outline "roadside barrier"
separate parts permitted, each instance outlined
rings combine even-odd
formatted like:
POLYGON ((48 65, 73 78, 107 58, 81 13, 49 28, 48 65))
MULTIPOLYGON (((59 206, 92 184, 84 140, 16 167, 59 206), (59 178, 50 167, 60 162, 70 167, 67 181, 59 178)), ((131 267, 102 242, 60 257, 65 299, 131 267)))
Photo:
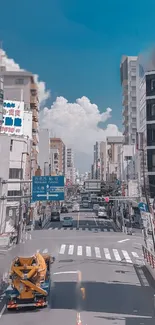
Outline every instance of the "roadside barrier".
MULTIPOLYGON (((145 263, 146 263, 151 266, 152 269, 155 269, 155 254, 150 251, 149 249, 144 246, 142 246, 143 254, 145 263)), ((155 277, 155 274, 154 275, 155 277)))

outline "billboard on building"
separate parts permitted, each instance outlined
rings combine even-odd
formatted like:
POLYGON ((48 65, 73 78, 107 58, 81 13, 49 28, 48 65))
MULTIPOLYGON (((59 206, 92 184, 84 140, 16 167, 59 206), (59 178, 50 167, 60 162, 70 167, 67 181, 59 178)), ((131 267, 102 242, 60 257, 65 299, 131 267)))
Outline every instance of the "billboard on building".
POLYGON ((23 135, 24 108, 24 102, 22 101, 17 101, 5 100, 3 104, 3 120, 1 129, 1 133, 9 134, 14 135, 23 135))

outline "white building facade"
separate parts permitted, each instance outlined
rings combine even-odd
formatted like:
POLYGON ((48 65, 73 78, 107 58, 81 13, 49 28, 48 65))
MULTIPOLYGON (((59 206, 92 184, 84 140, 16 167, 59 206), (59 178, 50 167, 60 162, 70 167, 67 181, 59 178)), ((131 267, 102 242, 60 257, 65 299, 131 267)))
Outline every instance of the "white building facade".
POLYGON ((76 174, 76 170, 74 164, 74 154, 72 149, 71 148, 67 148, 67 180, 70 181, 71 184, 75 184, 76 174))
POLYGON ((125 144, 132 145, 130 144, 135 144, 136 140, 137 123, 136 102, 137 101, 136 96, 137 95, 136 90, 136 72, 137 56, 123 56, 121 61, 120 70, 121 77, 122 93, 122 101, 123 109, 122 113, 123 115, 123 121, 124 129, 123 133, 125 142, 125 144))

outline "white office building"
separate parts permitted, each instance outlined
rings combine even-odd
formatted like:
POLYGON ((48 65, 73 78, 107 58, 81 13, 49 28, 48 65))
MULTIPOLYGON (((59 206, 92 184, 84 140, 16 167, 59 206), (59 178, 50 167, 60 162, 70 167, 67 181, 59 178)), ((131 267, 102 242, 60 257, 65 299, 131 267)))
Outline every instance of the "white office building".
POLYGON ((67 148, 67 180, 71 182, 71 184, 75 184, 76 174, 76 170, 74 164, 74 154, 72 149, 71 148, 67 148))
MULTIPOLYGON (((3 208, 2 217, 4 225, 10 218, 16 228, 17 227, 19 214, 19 207, 20 201, 19 196, 24 195, 30 194, 30 184, 25 184, 21 185, 15 181, 20 180, 28 180, 32 177, 33 164, 33 160, 31 155, 32 141, 32 112, 28 111, 24 111, 24 102, 8 101, 4 101, 4 120, 1 128, 0 141, 0 146, 7 151, 5 155, 1 154, 1 168, 0 177, 4 180, 8 180, 13 183, 8 183, 7 187, 7 191, 6 195, 11 198, 3 201, 3 208), (6 155, 8 160, 6 163, 6 155), (6 142, 6 148, 4 147, 6 142)), ((22 200, 24 208, 24 202, 28 204, 30 201, 30 196, 29 198, 22 200)))
POLYGON ((123 56, 121 61, 120 70, 121 77, 122 93, 122 101, 123 109, 122 113, 123 115, 123 124, 124 128, 123 132, 125 143, 125 144, 129 145, 131 144, 135 144, 136 140, 137 122, 136 101, 137 101, 136 96, 136 72, 137 56, 123 56))

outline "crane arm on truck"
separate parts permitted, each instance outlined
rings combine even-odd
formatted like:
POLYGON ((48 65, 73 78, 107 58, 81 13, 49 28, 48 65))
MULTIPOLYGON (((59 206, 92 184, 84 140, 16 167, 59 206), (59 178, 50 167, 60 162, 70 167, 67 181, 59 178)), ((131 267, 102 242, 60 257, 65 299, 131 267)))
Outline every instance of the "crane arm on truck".
POLYGON ((9 309, 22 307, 27 306, 34 306, 38 307, 47 305, 46 297, 48 297, 50 289, 50 265, 56 260, 48 255, 42 255, 38 253, 30 257, 18 257, 14 259, 11 266, 10 275, 10 281, 11 281, 9 289, 6 290, 6 295, 8 299, 7 302, 7 308, 9 309))

